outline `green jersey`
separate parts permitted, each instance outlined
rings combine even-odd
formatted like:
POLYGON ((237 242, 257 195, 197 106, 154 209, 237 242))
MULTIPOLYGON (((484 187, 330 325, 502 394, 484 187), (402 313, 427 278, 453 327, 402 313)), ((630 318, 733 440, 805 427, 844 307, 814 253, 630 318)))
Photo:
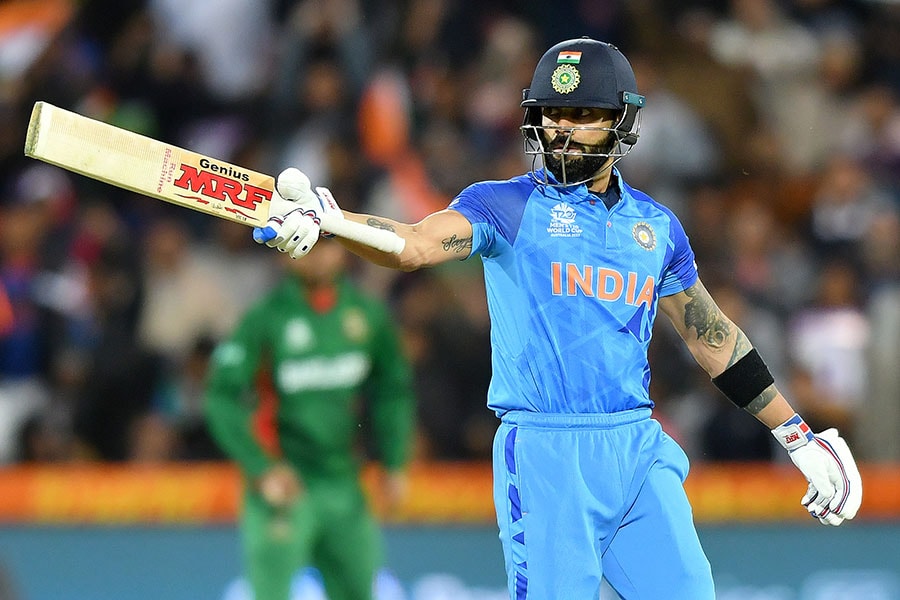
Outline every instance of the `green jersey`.
POLYGON ((389 312, 383 304, 361 292, 345 278, 335 285, 336 299, 327 310, 313 310, 301 281, 288 277, 247 312, 229 339, 220 344, 213 355, 206 394, 206 413, 211 432, 224 451, 237 462, 248 477, 256 478, 277 460, 285 460, 296 467, 305 481, 357 476, 359 465, 357 450, 363 415, 367 413, 379 458, 387 469, 399 469, 408 461, 413 424, 413 404, 410 369, 402 351, 389 312), (274 417, 282 459, 267 452, 254 429, 254 417, 260 404, 259 377, 269 372, 275 395, 274 417))

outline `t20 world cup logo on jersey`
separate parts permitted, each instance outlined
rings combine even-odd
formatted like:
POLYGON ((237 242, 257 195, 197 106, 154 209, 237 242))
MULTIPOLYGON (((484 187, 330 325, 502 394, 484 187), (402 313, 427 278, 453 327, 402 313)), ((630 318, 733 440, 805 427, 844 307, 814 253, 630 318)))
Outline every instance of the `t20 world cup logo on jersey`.
POLYGON ((572 207, 564 203, 558 203, 550 209, 551 220, 547 230, 551 237, 580 237, 582 233, 582 228, 575 224, 576 212, 572 207))

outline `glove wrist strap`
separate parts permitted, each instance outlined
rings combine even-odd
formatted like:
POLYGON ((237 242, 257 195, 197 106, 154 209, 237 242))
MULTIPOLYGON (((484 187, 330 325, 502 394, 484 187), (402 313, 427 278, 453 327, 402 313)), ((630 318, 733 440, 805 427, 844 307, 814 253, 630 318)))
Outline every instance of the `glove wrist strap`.
MULTIPOLYGON (((329 189, 324 187, 316 187, 315 190, 320 203, 324 211, 331 214, 342 215, 341 211, 337 204, 337 203, 329 189)), ((323 238, 333 238, 336 236, 329 232, 322 230, 320 233, 323 238)))
POLYGON ((790 452, 805 445, 814 439, 814 435, 811 429, 799 415, 795 413, 792 417, 771 431, 773 435, 784 448, 790 452))

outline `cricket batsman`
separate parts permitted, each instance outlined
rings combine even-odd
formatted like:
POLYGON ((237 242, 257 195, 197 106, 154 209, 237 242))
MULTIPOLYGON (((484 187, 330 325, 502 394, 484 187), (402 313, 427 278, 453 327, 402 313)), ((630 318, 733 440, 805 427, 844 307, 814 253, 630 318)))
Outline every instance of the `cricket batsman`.
POLYGON ((648 351, 656 315, 665 314, 698 364, 727 399, 769 429, 808 484, 799 504, 821 523, 835 527, 855 516, 862 502, 862 481, 850 448, 834 427, 815 433, 780 391, 764 360, 745 333, 719 307, 702 282, 687 233, 673 210, 630 185, 616 166, 640 139, 641 111, 647 99, 639 93, 631 65, 616 46, 586 37, 562 41, 544 52, 523 95, 525 152, 534 158, 530 172, 503 181, 479 181, 464 188, 445 209, 430 214, 418 223, 403 223, 375 215, 343 212, 333 203, 322 203, 310 190, 308 178, 296 168, 282 171, 275 186, 282 197, 296 203, 291 213, 269 216, 269 231, 258 231, 257 240, 299 259, 317 245, 326 214, 394 232, 405 241, 398 255, 343 241, 350 250, 378 265, 408 271, 478 256, 483 264, 491 326, 492 376, 486 404, 501 420, 494 439, 494 501, 511 600, 597 599, 603 578, 626 600, 714 600, 715 590, 711 567, 698 537, 684 483, 690 469, 687 455, 652 416, 648 351))

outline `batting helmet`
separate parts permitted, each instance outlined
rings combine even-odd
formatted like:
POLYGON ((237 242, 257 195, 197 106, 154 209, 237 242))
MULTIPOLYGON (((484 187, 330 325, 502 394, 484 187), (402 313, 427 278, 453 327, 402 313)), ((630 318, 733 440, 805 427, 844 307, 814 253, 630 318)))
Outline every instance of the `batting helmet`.
POLYGON ((620 111, 619 120, 609 129, 620 143, 618 151, 608 154, 617 160, 628 153, 639 137, 640 122, 638 116, 639 111, 645 102, 644 96, 638 94, 634 72, 626 57, 613 45, 586 37, 562 41, 550 48, 541 58, 536 66, 530 87, 524 90, 521 106, 525 109, 522 131, 527 140, 538 143, 538 150, 526 148, 528 154, 544 154, 539 133, 545 128, 542 124, 542 107, 606 108, 620 111))
POLYGON ((526 111, 525 124, 541 125, 541 107, 605 108, 623 110, 622 118, 615 128, 626 136, 634 135, 636 142, 637 133, 632 131, 638 110, 645 104, 645 98, 638 93, 634 72, 626 57, 613 45, 586 37, 562 41, 553 46, 542 56, 535 69, 530 88, 523 90, 523 100, 521 105, 526 111))

